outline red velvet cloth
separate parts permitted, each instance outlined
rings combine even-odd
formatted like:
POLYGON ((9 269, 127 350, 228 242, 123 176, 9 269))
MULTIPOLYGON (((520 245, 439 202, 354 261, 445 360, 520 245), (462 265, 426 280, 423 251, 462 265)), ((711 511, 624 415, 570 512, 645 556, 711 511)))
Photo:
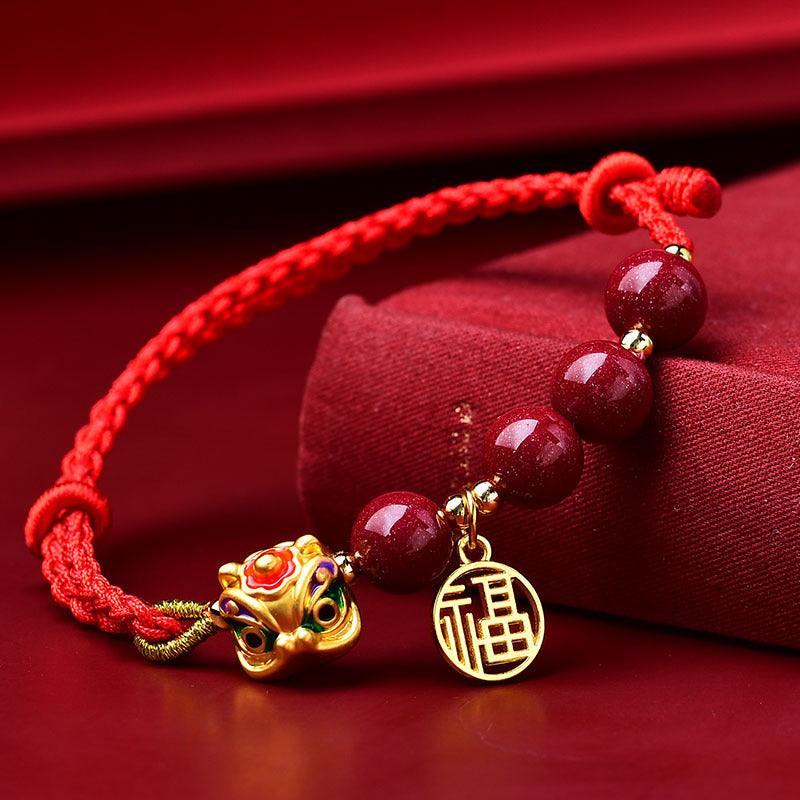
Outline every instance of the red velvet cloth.
POLYGON ((304 3, 272 3, 255 0, 201 3, 186 0, 107 3, 100 0, 4 4, 0 12, 0 202, 192 181, 290 172, 491 150, 614 140, 677 130, 693 136, 703 126, 725 131, 731 122, 763 124, 800 114, 800 14, 795 0, 755 4, 725 0, 673 0, 668 4, 583 0, 545 5, 524 0, 484 0, 379 2, 311 0, 304 3))
MULTIPOLYGON (((557 506, 537 512, 508 509, 481 524, 494 543, 496 556, 527 573, 545 601, 800 648, 800 536, 798 483, 800 424, 800 289, 794 219, 800 198, 799 165, 729 188, 718 219, 688 225, 697 245, 696 262, 709 287, 710 311, 703 332, 680 353, 652 361, 656 401, 650 421, 636 437, 618 446, 587 445, 585 471, 575 494, 557 506)), ((355 296, 342 299, 327 323, 307 385, 302 418, 300 486, 316 532, 341 545, 359 508, 376 494, 395 489, 418 491, 439 501, 467 480, 483 478, 480 456, 483 434, 498 414, 522 404, 547 404, 549 378, 558 356, 574 343, 593 338, 613 338, 604 317, 602 293, 608 273, 622 256, 646 244, 641 233, 614 239, 592 233, 512 256, 462 275, 409 288, 372 307, 355 296)))

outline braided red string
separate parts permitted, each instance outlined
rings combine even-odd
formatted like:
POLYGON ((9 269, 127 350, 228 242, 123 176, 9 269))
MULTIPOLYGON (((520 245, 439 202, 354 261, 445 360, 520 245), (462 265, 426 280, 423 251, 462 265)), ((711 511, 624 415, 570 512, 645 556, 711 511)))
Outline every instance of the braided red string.
POLYGON ((51 583, 53 599, 70 610, 77 620, 109 632, 135 634, 151 642, 167 640, 185 630, 188 623, 162 613, 107 581, 94 556, 94 542, 110 523, 107 502, 95 488, 107 456, 131 409, 141 401, 149 387, 226 331, 247 323, 256 312, 277 308, 288 299, 310 294, 322 281, 342 278, 353 265, 374 261, 384 250, 401 248, 415 237, 433 235, 446 226, 465 224, 477 218, 495 218, 510 212, 527 213, 540 208, 560 208, 576 202, 592 227, 613 232, 644 226, 659 245, 678 244, 691 248, 691 242, 669 213, 711 216, 719 208, 720 192, 717 182, 706 171, 689 168, 668 169, 658 174, 643 158, 629 153, 617 153, 602 160, 590 173, 531 175, 445 188, 351 222, 266 259, 225 280, 171 319, 139 352, 91 411, 88 424, 78 431, 73 448, 62 461, 62 479, 32 507, 25 530, 27 546, 43 556, 43 575, 51 583))

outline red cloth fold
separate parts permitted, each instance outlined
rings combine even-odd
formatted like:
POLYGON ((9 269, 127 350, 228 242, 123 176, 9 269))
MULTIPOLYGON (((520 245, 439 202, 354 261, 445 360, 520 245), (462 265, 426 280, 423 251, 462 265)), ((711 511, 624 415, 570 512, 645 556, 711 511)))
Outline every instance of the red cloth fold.
POLYGON ((101 0, 2 4, 0 26, 0 204, 95 193, 333 169, 518 149, 583 145, 648 136, 778 122, 800 114, 800 16, 796 0, 774 0, 756 5, 728 0, 673 0, 668 4, 581 0, 567 4, 496 0, 488 13, 484 0, 379 2, 312 0, 299 4, 228 0, 224 5, 183 0, 109 3, 101 0))
MULTIPOLYGON (((793 217, 800 201, 800 165, 728 189, 719 218, 689 225, 697 245, 696 262, 707 283, 711 305, 705 328, 681 353, 652 360, 656 400, 652 417, 638 436, 618 446, 587 445, 585 472, 575 493, 560 505, 537 512, 507 508, 480 524, 493 543, 496 556, 525 572, 546 601, 800 648, 800 321, 800 267, 793 217)), ((617 238, 588 234, 499 261, 460 277, 423 284, 370 307, 354 296, 342 299, 327 324, 307 386, 301 425, 300 484, 315 530, 334 543, 344 545, 354 517, 365 502, 385 491, 408 488, 440 501, 465 481, 484 477, 480 454, 484 433, 497 415, 518 405, 547 403, 547 386, 557 357, 579 340, 614 338, 604 318, 602 293, 608 274, 621 257, 646 245, 640 233, 617 238)))

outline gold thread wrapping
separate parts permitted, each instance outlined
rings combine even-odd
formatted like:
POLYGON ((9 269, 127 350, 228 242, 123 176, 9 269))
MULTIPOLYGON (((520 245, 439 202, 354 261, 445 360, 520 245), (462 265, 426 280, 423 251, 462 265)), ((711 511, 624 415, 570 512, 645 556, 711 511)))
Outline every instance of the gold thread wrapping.
POLYGON ((137 635, 132 641, 141 656, 150 661, 163 663, 174 660, 188 653, 216 632, 210 613, 210 605, 192 601, 180 600, 170 600, 155 604, 152 608, 179 619, 194 620, 193 624, 183 633, 168 641, 152 643, 137 635))

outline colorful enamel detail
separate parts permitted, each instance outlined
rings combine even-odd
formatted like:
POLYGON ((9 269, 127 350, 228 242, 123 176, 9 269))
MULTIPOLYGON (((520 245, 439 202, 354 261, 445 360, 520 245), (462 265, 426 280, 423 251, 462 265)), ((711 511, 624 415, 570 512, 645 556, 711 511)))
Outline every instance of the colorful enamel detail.
POLYGON ((311 664, 322 662, 341 656, 355 645, 361 633, 360 613, 347 583, 347 578, 332 554, 313 535, 306 535, 293 542, 284 542, 272 548, 254 553, 241 563, 233 562, 220 567, 218 578, 223 591, 211 608, 212 617, 217 627, 230 630, 237 656, 242 667, 251 678, 264 681, 281 678, 311 664))

